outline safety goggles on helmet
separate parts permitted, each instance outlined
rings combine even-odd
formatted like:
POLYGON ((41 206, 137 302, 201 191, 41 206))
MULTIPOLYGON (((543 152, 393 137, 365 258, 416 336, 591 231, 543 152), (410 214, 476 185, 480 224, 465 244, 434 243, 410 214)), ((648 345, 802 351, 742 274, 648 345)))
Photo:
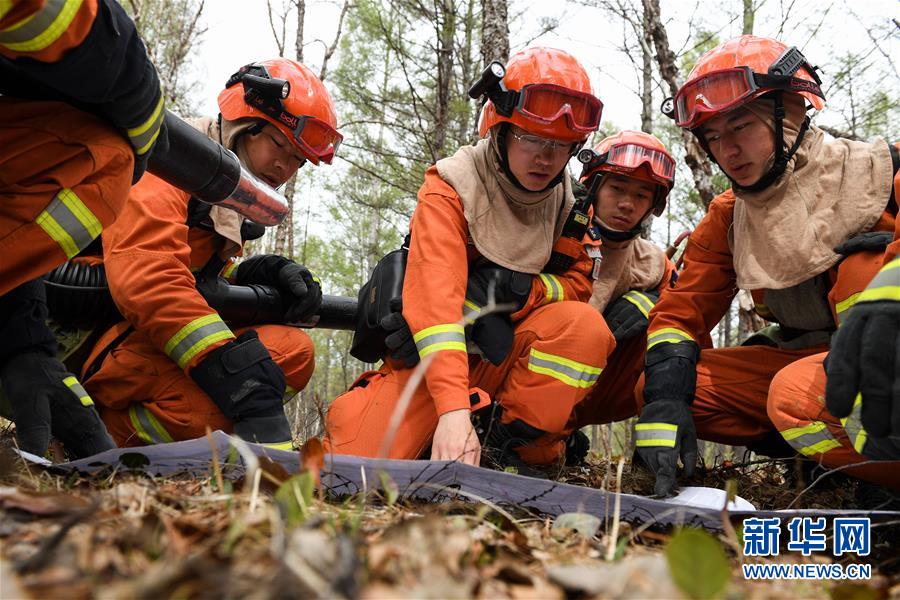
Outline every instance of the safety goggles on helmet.
POLYGON ((579 160, 584 165, 583 174, 588 174, 604 166, 608 167, 613 171, 628 175, 643 165, 648 166, 654 180, 659 184, 671 188, 675 171, 675 163, 672 157, 665 151, 630 142, 626 143, 615 144, 602 154, 598 154, 589 148, 582 149, 577 155, 579 160))
POLYGON ((243 82, 244 90, 244 101, 286 128, 292 135, 294 143, 306 154, 316 157, 321 161, 330 164, 344 137, 329 124, 317 117, 304 115, 295 115, 286 109, 283 100, 290 95, 290 81, 272 78, 265 67, 261 65, 246 65, 231 76, 226 84, 226 88, 243 82))
POLYGON ((756 96, 760 90, 764 91, 771 90, 797 93, 806 92, 825 98, 820 86, 821 82, 815 70, 796 47, 791 47, 769 68, 767 74, 756 73, 750 67, 742 66, 713 71, 685 84, 678 92, 673 100, 669 99, 663 104, 663 112, 674 118, 677 126, 684 128, 693 128, 702 113, 724 112, 739 105, 756 96), (814 81, 793 76, 801 67, 805 67, 806 71, 813 77, 814 81))

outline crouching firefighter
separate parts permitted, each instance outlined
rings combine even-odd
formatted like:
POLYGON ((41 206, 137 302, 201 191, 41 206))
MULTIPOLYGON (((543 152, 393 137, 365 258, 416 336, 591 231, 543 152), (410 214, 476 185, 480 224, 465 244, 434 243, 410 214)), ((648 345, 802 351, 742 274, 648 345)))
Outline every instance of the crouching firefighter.
MULTIPOLYGON (((111 328, 100 338, 84 364, 83 384, 97 403, 110 433, 121 447, 182 440, 202 436, 208 427, 233 432, 246 439, 282 448, 291 448, 291 432, 282 403, 305 387, 314 369, 312 341, 301 329, 282 325, 268 325, 232 330, 211 306, 225 276, 240 285, 275 286, 285 301, 284 322, 302 321, 317 311, 322 297, 319 281, 305 268, 282 256, 258 255, 236 263, 245 241, 262 236, 262 227, 248 221, 229 208, 206 205, 155 176, 147 174, 134 189, 120 221, 103 233, 103 258, 110 293, 124 320, 111 328)), ((243 66, 228 81, 218 99, 219 119, 202 119, 195 125, 237 156, 246 168, 273 188, 285 184, 306 161, 330 164, 341 140, 332 101, 320 80, 307 68, 289 59, 276 59, 243 66)))
POLYGON ((602 105, 592 92, 588 75, 575 58, 560 50, 532 47, 513 56, 506 68, 493 62, 469 95, 488 95, 479 126, 482 139, 427 170, 410 227, 411 234, 402 292, 402 314, 391 315, 384 327, 393 331, 386 340, 393 353, 379 370, 365 373, 331 405, 327 418, 327 445, 334 453, 377 456, 401 394, 413 371, 407 367, 422 358, 430 361, 421 386, 417 388, 386 453, 391 458, 418 459, 430 445, 430 458, 478 464, 483 443, 499 451, 501 462, 543 464, 559 461, 563 453, 563 433, 573 408, 596 381, 615 342, 597 311, 589 306, 591 262, 581 244, 581 233, 575 239, 561 235, 575 202, 566 165, 598 126, 602 105), (472 408, 491 403, 493 419, 481 420, 482 441, 473 425, 472 408), (512 313, 479 315, 492 299, 512 313))
MULTIPOLYGON (((808 108, 825 106, 819 75, 798 49, 764 37, 742 36, 723 43, 703 56, 668 107, 678 126, 690 130, 732 183, 731 189, 716 197, 689 240, 678 282, 651 310, 643 396, 645 402, 636 429, 637 451, 656 473, 656 494, 665 495, 674 491, 678 458, 690 472, 697 457, 697 437, 724 444, 741 445, 770 456, 803 455, 828 467, 847 466, 846 474, 891 487, 900 486, 900 472, 895 465, 863 464, 864 437, 856 414, 842 420, 828 413, 824 403, 825 373, 821 365, 833 332, 844 320, 855 303, 869 299, 863 291, 885 262, 884 243, 875 243, 879 236, 889 238, 895 226, 896 204, 891 197, 893 173, 890 146, 882 140, 866 143, 842 139, 830 140, 807 117, 808 108), (740 288, 751 291, 758 313, 776 324, 738 347, 700 350, 697 341, 717 324, 740 288)), ((879 333, 866 342, 860 361, 877 348, 879 333)))
POLYGON ((166 145, 162 95, 157 75, 132 21, 114 0, 13 0, 0 3, 0 257, 0 377, 9 412, 2 411, 15 422, 19 448, 41 456, 47 450, 51 434, 62 442, 70 458, 82 457, 115 447, 79 380, 56 359, 57 342, 45 323, 47 312, 43 285, 39 278, 89 245, 121 212, 131 184, 140 177, 150 155, 166 145))
MULTIPOLYGON (((656 137, 642 132, 624 131, 603 140, 593 149, 582 149, 578 157, 584 165, 580 180, 587 190, 593 209, 592 223, 584 239, 587 251, 593 260, 591 305, 602 314, 616 341, 616 347, 596 385, 575 409, 574 424, 575 428, 627 419, 637 414, 634 389, 643 367, 649 313, 664 290, 674 285, 677 273, 663 250, 639 236, 647 222, 665 210, 667 196, 674 184, 675 161, 656 137)), ((578 435, 570 442, 567 462, 581 458, 587 452, 586 437, 578 435)))

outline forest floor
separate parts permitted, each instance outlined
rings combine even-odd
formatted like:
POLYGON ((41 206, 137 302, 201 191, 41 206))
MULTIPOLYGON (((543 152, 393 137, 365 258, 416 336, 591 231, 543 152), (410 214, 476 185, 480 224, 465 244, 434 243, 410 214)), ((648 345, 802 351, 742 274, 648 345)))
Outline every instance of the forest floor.
MULTIPOLYGON (((834 581, 747 581, 742 576, 739 543, 734 531, 711 535, 697 530, 663 530, 599 521, 587 514, 555 518, 483 502, 432 504, 406 502, 392 494, 375 492, 350 498, 321 498, 310 472, 290 478, 274 464, 264 468, 259 486, 222 479, 220 475, 160 478, 130 473, 60 477, 26 463, 11 451, 12 437, 8 430, 0 435, 0 598, 280 598, 285 597, 440 598, 587 598, 591 597, 862 598, 900 597, 900 543, 896 525, 873 527, 873 554, 854 561, 873 564, 873 577, 861 583, 834 581)), ((783 465, 764 461, 748 465, 721 465, 701 471, 689 484, 723 488, 728 480, 738 480, 738 494, 761 508, 837 508, 853 506, 854 489, 846 480, 800 492, 785 481, 783 465)), ((566 468, 549 475, 574 484, 614 489, 616 463, 595 458, 586 467, 566 468)), ((621 485, 622 492, 647 493, 652 486, 649 475, 626 464, 621 485)), ((784 553, 767 562, 826 564, 839 561, 832 556, 784 553)))

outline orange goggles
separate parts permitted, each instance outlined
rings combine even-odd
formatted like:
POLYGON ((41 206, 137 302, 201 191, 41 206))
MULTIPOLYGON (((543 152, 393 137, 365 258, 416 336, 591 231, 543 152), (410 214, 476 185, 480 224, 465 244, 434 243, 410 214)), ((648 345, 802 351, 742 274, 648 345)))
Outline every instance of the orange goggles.
POLYGON ((591 94, 577 91, 553 84, 531 84, 524 86, 519 93, 514 108, 525 117, 542 124, 550 124, 565 115, 572 130, 581 133, 589 133, 598 130, 603 105, 601 101, 591 94))
POLYGON ((671 187, 674 178, 675 168, 674 159, 665 151, 633 143, 614 144, 606 153, 599 154, 588 148, 581 150, 578 154, 578 160, 584 164, 582 178, 602 167, 609 167, 608 170, 618 172, 624 175, 629 175, 642 166, 647 165, 654 181, 663 186, 671 187))
POLYGON ((750 67, 742 66, 711 72, 684 85, 675 96, 673 109, 676 125, 683 128, 693 128, 702 113, 724 112, 745 102, 757 95, 759 91, 778 90, 796 93, 807 92, 825 98, 818 83, 790 75, 786 76, 755 73, 750 67))

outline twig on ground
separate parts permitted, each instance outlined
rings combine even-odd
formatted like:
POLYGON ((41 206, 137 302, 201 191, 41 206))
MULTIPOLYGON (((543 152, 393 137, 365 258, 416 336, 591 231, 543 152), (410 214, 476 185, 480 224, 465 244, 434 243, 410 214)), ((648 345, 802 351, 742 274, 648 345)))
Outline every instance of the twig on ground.
POLYGON ((605 558, 608 561, 612 561, 615 557, 620 522, 621 502, 621 482, 624 464, 624 456, 621 456, 617 464, 616 481, 616 491, 614 507, 613 522, 612 528, 609 537, 609 541, 605 558))

